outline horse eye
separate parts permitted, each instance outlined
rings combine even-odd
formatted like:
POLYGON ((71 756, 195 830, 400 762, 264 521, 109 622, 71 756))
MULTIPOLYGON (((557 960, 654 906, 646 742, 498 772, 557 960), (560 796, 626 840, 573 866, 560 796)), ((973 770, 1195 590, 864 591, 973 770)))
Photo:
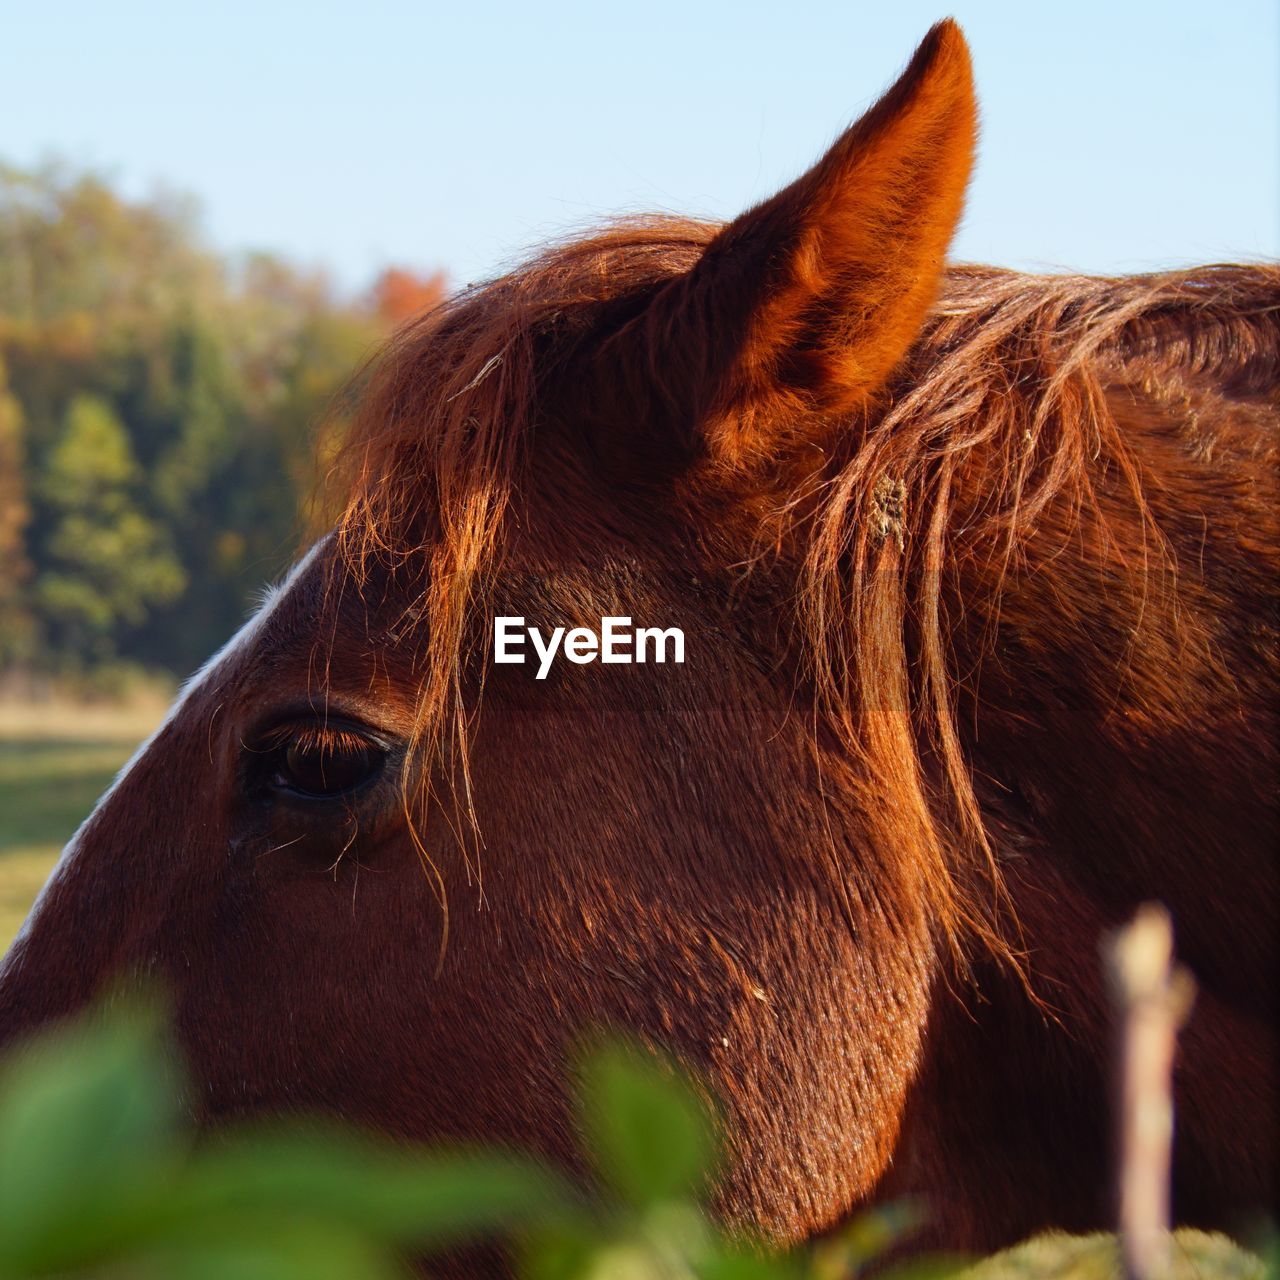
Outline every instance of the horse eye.
POLYGON ((274 753, 272 783, 276 787, 306 798, 332 798, 354 790, 375 778, 384 766, 386 751, 378 744, 346 728, 309 726, 292 730, 274 753))

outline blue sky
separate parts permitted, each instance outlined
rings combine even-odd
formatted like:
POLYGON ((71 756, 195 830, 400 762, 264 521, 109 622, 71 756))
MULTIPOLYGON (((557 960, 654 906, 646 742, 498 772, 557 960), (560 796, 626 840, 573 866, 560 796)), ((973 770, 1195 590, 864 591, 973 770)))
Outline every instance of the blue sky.
POLYGON ((197 197, 207 238, 222 249, 263 248, 330 269, 345 287, 359 287, 386 263, 445 268, 456 282, 486 277, 541 240, 621 210, 660 209, 724 218, 768 194, 804 168, 892 79, 932 21, 953 12, 971 40, 983 112, 981 155, 956 256, 1021 266, 1133 271, 1198 260, 1280 255, 1280 6, 1273 0, 1036 3, 897 0, 834 3, 659 0, 624 5, 565 3, 280 3, 221 0, 218 4, 0 0, 0 157, 25 165, 52 156, 99 168, 135 193, 163 185, 197 197))

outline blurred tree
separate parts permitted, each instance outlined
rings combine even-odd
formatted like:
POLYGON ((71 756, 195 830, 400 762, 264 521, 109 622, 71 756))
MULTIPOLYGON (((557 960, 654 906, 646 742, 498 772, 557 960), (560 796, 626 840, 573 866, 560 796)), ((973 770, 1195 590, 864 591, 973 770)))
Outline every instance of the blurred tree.
POLYGON ((140 475, 125 429, 108 404, 95 396, 79 394, 71 401, 61 433, 50 453, 42 483, 49 519, 42 559, 46 567, 37 580, 35 594, 54 644, 93 662, 117 657, 117 638, 123 626, 145 623, 153 606, 177 599, 186 585, 185 575, 160 527, 138 508, 135 494, 140 475))
POLYGON ((22 663, 78 669, 118 657, 183 674, 195 666, 238 626, 257 589, 286 565, 299 548, 300 517, 316 486, 317 429, 322 464, 342 433, 342 387, 391 327, 444 297, 444 278, 387 270, 365 299, 338 299, 323 277, 262 253, 229 263, 200 246, 190 204, 166 195, 142 202, 126 201, 101 179, 52 166, 28 173, 0 165, 0 368, 8 373, 0 382, 0 669, 22 663))
POLYGON ((423 277, 402 268, 389 268, 383 272, 373 287, 372 295, 377 314, 389 328, 397 326, 442 302, 447 294, 447 279, 442 271, 423 277))
POLYGON ((24 535, 30 514, 25 487, 22 407, 9 390, 5 365, 0 355, 0 668, 28 660, 30 656, 33 625, 22 590, 31 568, 26 555, 24 535))

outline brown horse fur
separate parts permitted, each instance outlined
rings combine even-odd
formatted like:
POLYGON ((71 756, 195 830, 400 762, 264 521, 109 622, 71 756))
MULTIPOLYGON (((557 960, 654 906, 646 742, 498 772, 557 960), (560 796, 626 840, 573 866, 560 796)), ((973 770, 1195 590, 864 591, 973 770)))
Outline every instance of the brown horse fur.
POLYGON ((207 1120, 254 1108, 330 1109, 418 1140, 478 1138, 529 1146, 579 1167, 564 1078, 569 1047, 588 1027, 617 1026, 683 1053, 721 1100, 732 1158, 718 1200, 727 1219, 780 1242, 811 1238, 874 1197, 925 1196, 935 1244, 987 1249, 1051 1224, 1081 1229, 1109 1223, 1109 1036, 1096 947, 1142 898, 1166 902, 1201 991, 1178 1064, 1175 1209, 1182 1222, 1233 1228, 1274 1205, 1276 880, 1275 431, 1280 384, 1280 269, 1228 266, 1120 280, 942 267, 971 161, 975 112, 963 37, 947 22, 932 31, 897 85, 800 181, 725 228, 660 218, 623 223, 453 299, 401 332, 362 379, 360 414, 336 474, 338 526, 226 654, 212 663, 78 835, 0 974, 0 1025, 9 1034, 78 1006, 117 971, 154 970, 170 984, 207 1120), (535 682, 531 667, 491 666, 487 635, 495 614, 523 614, 543 628, 620 614, 687 633, 685 666, 572 667, 535 682), (382 777, 340 800, 301 801, 275 789, 258 762, 282 736, 323 734, 375 737, 388 752, 382 777))

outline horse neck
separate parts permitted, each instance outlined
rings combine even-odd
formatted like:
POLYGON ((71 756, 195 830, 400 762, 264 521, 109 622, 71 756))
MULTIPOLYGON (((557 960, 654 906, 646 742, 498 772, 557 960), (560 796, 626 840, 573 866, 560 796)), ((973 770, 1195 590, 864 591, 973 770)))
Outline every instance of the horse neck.
POLYGON ((1199 393, 1149 395, 1128 384, 1109 387, 1107 401, 1137 464, 1148 514, 1140 512, 1129 485, 1100 463, 1091 479, 1097 509, 1082 511, 1065 496, 1022 541, 1016 566, 983 596, 954 600, 958 720, 989 828, 997 843, 1015 899, 1040 916, 1045 896, 1079 904, 1077 925, 1046 917, 1046 927, 1076 929, 1117 923, 1145 898, 1163 900, 1175 915, 1181 953, 1200 977, 1234 1001, 1270 1001, 1277 954, 1276 777, 1274 628, 1265 623, 1280 563, 1260 532, 1273 524, 1257 441, 1274 417, 1274 404, 1199 393))

